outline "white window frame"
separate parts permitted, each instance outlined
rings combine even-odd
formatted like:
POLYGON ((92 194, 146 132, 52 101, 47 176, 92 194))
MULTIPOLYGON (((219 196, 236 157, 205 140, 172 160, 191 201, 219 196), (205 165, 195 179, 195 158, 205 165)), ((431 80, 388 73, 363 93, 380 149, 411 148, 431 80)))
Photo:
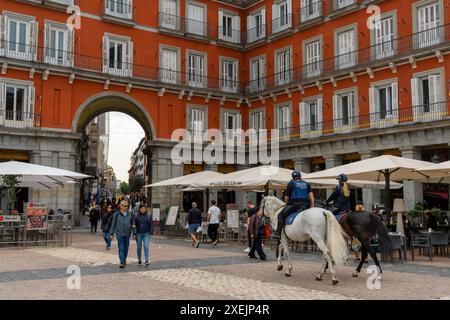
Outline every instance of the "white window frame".
POLYGON ((393 126, 398 125, 399 120, 398 109, 399 105, 398 94, 399 94, 398 87, 398 79, 395 78, 375 83, 372 83, 369 89, 369 98, 370 120, 370 124, 371 128, 384 128, 393 126), (384 116, 381 115, 380 92, 380 90, 385 89, 386 93, 390 87, 391 97, 386 97, 386 100, 391 100, 387 103, 387 107, 384 116), (390 108, 388 107, 390 101, 390 108))
POLYGON ((272 7, 272 33, 274 34, 288 29, 292 27, 292 0, 283 0, 279 1, 275 1, 272 7), (281 15, 281 13, 282 12, 285 14, 281 15), (283 10, 280 8, 283 7, 283 10))
POLYGON ((355 2, 355 0, 334 0, 334 9, 337 10, 342 9, 354 4, 355 2))
POLYGON ((207 106, 195 105, 187 105, 186 127, 191 134, 194 138, 203 138, 204 133, 208 128, 208 110, 207 106), (197 117, 199 119, 193 119, 197 117))
POLYGON ((292 105, 289 101, 288 103, 284 103, 276 105, 275 108, 275 128, 279 130, 279 137, 285 139, 289 139, 291 134, 292 128, 292 105))
POLYGON ((323 124, 323 96, 317 96, 315 97, 309 97, 301 102, 300 102, 299 106, 300 122, 300 136, 303 138, 313 138, 322 136, 323 124), (316 115, 314 123, 311 123, 311 104, 314 103, 315 115, 316 115))
POLYGON ((181 52, 180 48, 164 45, 160 45, 159 78, 161 82, 169 84, 179 84, 180 80, 180 64, 181 66, 180 59, 180 52, 181 52), (164 52, 168 52, 175 53, 176 57, 175 58, 176 67, 172 70, 173 67, 167 69, 166 62, 163 61, 164 57, 164 52))
POLYGON ((186 15, 187 19, 186 24, 186 32, 193 35, 202 36, 207 36, 207 6, 206 4, 194 1, 187 1, 186 4, 186 15), (190 17, 190 7, 192 6, 203 9, 201 20, 197 17, 190 17))
POLYGON ((241 134, 243 122, 242 124, 242 116, 239 111, 231 109, 220 109, 221 119, 221 129, 224 134, 226 143, 234 142, 238 141, 242 138, 241 134), (234 128, 229 129, 229 124, 230 116, 232 119, 232 127, 234 128))
POLYGON ((265 6, 252 13, 247 17, 247 42, 250 43, 260 40, 266 37, 266 11, 265 6), (257 17, 259 17, 260 22, 258 23, 257 17))
POLYGON ((251 93, 254 92, 260 92, 264 90, 265 90, 266 78, 266 57, 267 56, 263 55, 261 56, 255 57, 250 60, 249 72, 250 72, 249 76, 250 82, 249 88, 248 88, 251 93), (257 63, 258 65, 258 70, 254 70, 257 63), (258 77, 255 76, 258 73, 258 77), (261 72, 257 72, 259 70, 261 72))
POLYGON ((275 84, 281 86, 292 82, 293 78, 293 68, 292 70, 293 62, 293 56, 292 52, 293 52, 292 46, 282 48, 275 51, 275 84), (280 57, 281 54, 284 57, 280 57))
POLYGON ((318 0, 301 0, 301 15, 300 13, 301 18, 301 22, 304 22, 315 19, 321 16, 322 16, 322 1, 318 0))
POLYGON ((186 80, 188 85, 192 87, 201 88, 205 88, 207 85, 207 54, 203 52, 196 51, 190 50, 186 50, 186 80), (199 68, 197 64, 201 61, 201 68, 199 68), (192 62, 194 62, 194 66, 192 68, 192 62))
POLYGON ((259 130, 263 130, 266 129, 266 124, 265 109, 263 108, 260 108, 252 110, 249 113, 249 129, 254 129, 257 134, 259 130))
POLYGON ((413 29, 416 34, 415 39, 415 48, 419 49, 440 44, 444 38, 444 30, 441 26, 443 25, 444 17, 443 2, 440 0, 423 0, 413 4, 413 29), (426 8, 432 9, 434 12, 435 21, 429 21, 426 23, 420 23, 423 16, 420 11, 426 8), (437 16, 435 10, 439 10, 437 16))
POLYGON ((358 25, 354 24, 340 29, 335 30, 335 65, 336 69, 344 69, 356 66, 358 62, 358 31, 357 26, 358 25), (341 43, 341 35, 351 33, 352 35, 344 39, 349 40, 350 46, 345 46, 341 43))
POLYGON ((334 129, 334 133, 348 133, 354 131, 358 129, 359 122, 358 97, 358 92, 357 88, 351 88, 334 92, 333 99, 333 109, 334 129), (343 98, 346 97, 347 99, 347 113, 345 116, 344 114, 343 98))
POLYGON ((104 0, 105 12, 107 15, 129 20, 133 19, 133 0, 104 0))
POLYGON ((180 2, 177 0, 159 0, 159 26, 162 28, 172 30, 179 31, 181 30, 180 9, 180 2), (166 6, 169 2, 175 4, 175 12, 170 12, 173 8, 166 6))
POLYGON ((103 37, 103 72, 108 74, 125 77, 133 77, 133 43, 130 38, 111 34, 106 33, 103 37), (112 42, 116 44, 122 44, 122 61, 115 60, 111 62, 113 62, 113 66, 111 66, 110 51, 112 42))
POLYGON ((303 74, 306 78, 318 76, 322 73, 323 59, 323 36, 322 35, 303 41, 303 59, 304 63, 303 68, 303 74), (318 46, 317 51, 318 55, 310 57, 310 53, 312 52, 310 48, 313 45, 318 46))
POLYGON ((376 24, 374 28, 371 32, 372 54, 373 60, 377 60, 387 58, 392 56, 396 54, 397 44, 397 16, 396 11, 392 11, 381 16, 380 20, 376 22, 376 24), (391 32, 386 34, 386 30, 388 30, 391 32))
POLYGON ((44 29, 44 61, 49 64, 58 65, 66 67, 72 67, 74 60, 74 31, 67 27, 67 25, 51 21, 46 21, 44 29), (55 49, 51 47, 52 39, 52 32, 62 32, 64 37, 64 44, 62 49, 58 48, 55 49), (57 55, 62 54, 62 59, 57 55), (56 57, 51 56, 55 53, 56 57))
POLYGON ((219 57, 220 65, 220 86, 222 91, 232 93, 237 93, 239 86, 239 60, 231 58, 225 57, 219 57), (231 77, 228 72, 224 72, 230 70, 228 67, 224 68, 225 64, 232 64, 232 72, 231 77))
POLYGON ((29 128, 34 126, 35 91, 34 83, 32 82, 18 80, 14 79, 2 78, 0 80, 0 126, 19 128, 29 128), (14 102, 13 113, 12 119, 10 115, 11 114, 7 113, 6 106, 7 101, 6 97, 7 87, 11 87, 17 89, 24 89, 23 105, 23 109, 20 115, 17 114, 16 105, 16 101, 14 102))
MULTIPOLYGON (((28 61, 37 61, 38 33, 38 23, 34 17, 16 13, 4 11, 2 18, 2 30, 1 28, 2 38, 6 40, 2 51, 0 48, 0 53, 1 53, 10 58, 28 61), (25 42, 24 44, 16 42, 18 39, 10 40, 10 23, 11 21, 22 24, 25 24, 26 28, 25 42), (24 50, 16 50, 22 45, 24 46, 24 50), (14 42, 15 50, 10 50, 14 42)), ((18 33, 15 37, 19 37, 18 33)))
POLYGON ((240 26, 241 22, 240 21, 240 17, 237 13, 223 9, 219 9, 218 13, 219 17, 218 19, 219 29, 219 40, 221 40, 237 44, 241 43, 240 26), (224 18, 231 20, 231 26, 224 26, 223 21, 224 18), (231 35, 227 32, 231 30, 231 35), (224 35, 224 30, 228 30, 227 31, 224 35))

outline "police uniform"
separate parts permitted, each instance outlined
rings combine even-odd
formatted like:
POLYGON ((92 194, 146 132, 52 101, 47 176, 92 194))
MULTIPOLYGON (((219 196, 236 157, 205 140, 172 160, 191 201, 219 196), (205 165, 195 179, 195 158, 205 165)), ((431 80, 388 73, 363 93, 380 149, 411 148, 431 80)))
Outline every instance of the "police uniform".
POLYGON ((327 203, 332 202, 336 203, 335 204, 335 209, 334 209, 332 214, 337 215, 345 211, 351 210, 350 209, 350 197, 347 197, 343 194, 341 185, 337 185, 339 186, 336 186, 335 190, 326 201, 327 203))
POLYGON ((311 187, 309 183, 299 179, 295 179, 290 181, 284 194, 290 198, 287 205, 278 216, 278 223, 277 234, 280 234, 286 218, 291 214, 300 211, 308 209, 310 206, 309 195, 311 191, 311 187))

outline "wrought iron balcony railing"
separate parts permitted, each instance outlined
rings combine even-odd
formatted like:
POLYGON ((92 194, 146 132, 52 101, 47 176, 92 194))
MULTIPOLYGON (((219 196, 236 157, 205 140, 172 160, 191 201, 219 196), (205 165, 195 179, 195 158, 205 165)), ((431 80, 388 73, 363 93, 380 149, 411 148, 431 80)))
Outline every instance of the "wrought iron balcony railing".
POLYGON ((159 28, 164 31, 170 32, 174 32, 195 37, 204 38, 202 39, 211 40, 212 38, 212 25, 198 20, 190 19, 161 12, 158 13, 159 28))
POLYGON ((40 114, 31 113, 27 112, 23 112, 10 110, 0 110, 0 127, 15 128, 23 129, 30 128, 39 127, 41 126, 40 121, 40 114))

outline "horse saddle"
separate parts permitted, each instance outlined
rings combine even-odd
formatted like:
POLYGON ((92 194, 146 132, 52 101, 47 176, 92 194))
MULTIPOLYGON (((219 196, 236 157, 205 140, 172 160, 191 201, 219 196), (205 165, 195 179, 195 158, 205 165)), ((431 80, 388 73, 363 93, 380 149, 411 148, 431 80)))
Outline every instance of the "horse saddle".
POLYGON ((341 221, 344 217, 345 216, 349 215, 348 214, 348 212, 349 211, 345 210, 336 215, 335 216, 338 222, 342 222, 341 221))
POLYGON ((285 225, 289 225, 293 224, 293 223, 295 219, 301 212, 296 212, 291 214, 286 218, 285 225))

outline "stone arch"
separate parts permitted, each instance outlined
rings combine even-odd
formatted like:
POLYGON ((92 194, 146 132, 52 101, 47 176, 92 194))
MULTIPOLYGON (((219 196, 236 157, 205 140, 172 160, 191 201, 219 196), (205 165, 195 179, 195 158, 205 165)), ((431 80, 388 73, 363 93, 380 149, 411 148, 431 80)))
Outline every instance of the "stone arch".
POLYGON ((73 119, 72 126, 72 132, 77 133, 88 125, 91 120, 100 115, 106 112, 122 112, 134 118, 142 127, 145 132, 147 139, 152 140, 156 138, 156 132, 154 124, 148 112, 142 104, 129 95, 117 92, 104 92, 93 96, 86 100, 78 109, 73 119))

